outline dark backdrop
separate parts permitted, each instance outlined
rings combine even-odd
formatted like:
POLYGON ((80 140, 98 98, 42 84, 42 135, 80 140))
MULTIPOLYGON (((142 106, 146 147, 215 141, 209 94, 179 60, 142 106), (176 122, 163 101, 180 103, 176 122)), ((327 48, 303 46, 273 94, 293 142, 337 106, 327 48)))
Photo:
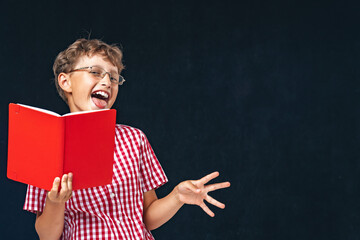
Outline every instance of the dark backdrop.
POLYGON ((52 82, 52 63, 58 53, 79 37, 100 38, 109 43, 123 44, 126 68, 123 74, 127 81, 121 88, 115 107, 118 112, 118 122, 142 129, 148 137, 170 181, 157 192, 160 197, 165 196, 180 181, 199 178, 215 170, 220 171, 219 181, 229 180, 233 184, 230 189, 215 192, 211 195, 227 204, 225 210, 214 209, 216 217, 211 219, 198 207, 186 206, 169 222, 152 233, 159 239, 360 239, 359 168, 359 52, 359 20, 360 4, 356 1, 262 1, 256 0, 240 1, 167 1, 89 1, 85 2, 63 1, 1 1, 0 6, 1 37, 0 52, 1 90, 0 113, 0 239, 36 239, 34 228, 34 215, 22 210, 26 185, 6 179, 8 103, 15 102, 46 108, 62 114, 67 112, 67 107, 58 96, 52 82))

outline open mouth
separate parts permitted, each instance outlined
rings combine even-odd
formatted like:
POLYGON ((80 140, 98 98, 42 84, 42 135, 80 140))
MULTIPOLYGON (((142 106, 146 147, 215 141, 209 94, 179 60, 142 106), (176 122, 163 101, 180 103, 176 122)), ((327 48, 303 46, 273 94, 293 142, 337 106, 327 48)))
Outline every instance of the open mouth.
POLYGON ((101 109, 105 108, 109 100, 110 96, 106 91, 99 90, 97 91, 96 91, 91 94, 91 98, 94 103, 97 107, 101 109))

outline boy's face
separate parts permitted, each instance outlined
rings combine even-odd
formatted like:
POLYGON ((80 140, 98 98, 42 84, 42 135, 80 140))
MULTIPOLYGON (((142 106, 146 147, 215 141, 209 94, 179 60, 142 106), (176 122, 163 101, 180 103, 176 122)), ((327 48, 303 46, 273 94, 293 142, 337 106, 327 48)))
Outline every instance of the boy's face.
MULTIPOLYGON (((118 91, 118 84, 113 84, 110 80, 109 74, 106 74, 104 78, 100 79, 97 79, 87 71, 75 71, 69 74, 59 75, 59 83, 64 90, 68 100, 68 104, 71 112, 106 109, 110 109, 114 103, 116 99, 118 91), (66 81, 61 83, 62 78, 66 81)), ((94 66, 99 67, 112 74, 119 74, 117 67, 108 61, 104 60, 102 56, 95 55, 91 57, 82 56, 78 61, 74 68, 75 69, 94 66)))

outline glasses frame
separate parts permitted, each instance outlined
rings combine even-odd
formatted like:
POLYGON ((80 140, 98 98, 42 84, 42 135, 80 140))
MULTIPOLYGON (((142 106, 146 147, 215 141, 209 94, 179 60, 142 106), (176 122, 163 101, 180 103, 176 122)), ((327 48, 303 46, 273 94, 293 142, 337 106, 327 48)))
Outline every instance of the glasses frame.
POLYGON ((122 86, 125 81, 124 77, 119 74, 118 73, 119 79, 119 80, 115 82, 111 80, 112 78, 112 74, 110 72, 104 71, 106 70, 102 68, 97 66, 86 66, 88 67, 83 67, 71 70, 69 73, 79 71, 86 71, 90 74, 93 67, 95 67, 101 69, 102 69, 102 74, 101 72, 100 76, 102 80, 108 73, 111 82, 122 86))

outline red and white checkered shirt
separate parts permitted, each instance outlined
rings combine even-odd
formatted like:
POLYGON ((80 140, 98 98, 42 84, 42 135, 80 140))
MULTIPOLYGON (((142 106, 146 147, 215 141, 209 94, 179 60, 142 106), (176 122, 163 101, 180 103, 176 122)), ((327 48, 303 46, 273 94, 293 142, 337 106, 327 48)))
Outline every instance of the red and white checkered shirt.
MULTIPOLYGON (((101 239, 105 240, 130 239, 154 239, 151 233, 146 228, 143 222, 143 193, 156 188, 167 182, 167 178, 152 149, 145 135, 139 130, 128 126, 120 125, 116 125, 114 160, 112 184, 104 186, 73 191, 72 198, 66 202, 64 229, 61 239, 101 239)), ((29 185, 24 206, 24 210, 34 212, 43 211, 47 194, 45 190, 29 185)))

